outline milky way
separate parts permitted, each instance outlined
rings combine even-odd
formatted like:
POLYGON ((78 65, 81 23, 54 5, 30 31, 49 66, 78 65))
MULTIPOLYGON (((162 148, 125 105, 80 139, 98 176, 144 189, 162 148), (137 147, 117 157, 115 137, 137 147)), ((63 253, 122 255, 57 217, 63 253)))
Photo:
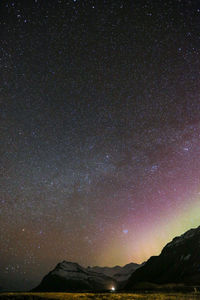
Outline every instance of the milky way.
POLYGON ((74 261, 84 265, 123 265, 132 261, 140 263, 157 254, 170 239, 190 228, 200 224, 200 78, 200 3, 196 1, 164 1, 82 0, 16 1, 0 2, 1 25, 0 62, 0 124, 1 128, 0 201, 0 284, 3 288, 18 289, 30 289, 39 283, 42 277, 59 262, 65 260, 74 261))

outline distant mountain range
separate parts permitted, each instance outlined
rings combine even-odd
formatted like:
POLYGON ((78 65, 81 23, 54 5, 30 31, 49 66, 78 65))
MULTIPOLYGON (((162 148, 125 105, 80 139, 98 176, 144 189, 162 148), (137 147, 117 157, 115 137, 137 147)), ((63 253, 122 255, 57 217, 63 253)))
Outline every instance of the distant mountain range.
POLYGON ((145 282, 160 284, 174 283, 178 284, 191 285, 200 285, 200 225, 198 228, 190 230, 178 237, 176 237, 169 243, 165 246, 159 256, 153 256, 140 268, 133 273, 128 280, 125 289, 130 290, 134 290, 138 283, 145 282))
POLYGON ((122 287, 131 275, 140 265, 132 263, 125 265, 124 267, 116 266, 112 268, 106 267, 97 267, 99 266, 85 268, 76 263, 64 261, 58 264, 55 269, 45 276, 39 286, 32 291, 50 291, 54 292, 61 291, 59 292, 70 291, 100 291, 116 289, 122 287))
POLYGON ((91 270, 95 272, 104 274, 105 275, 113 278, 118 282, 123 282, 127 280, 134 271, 140 267, 140 265, 135 263, 130 263, 122 267, 121 266, 109 267, 97 267, 99 266, 92 267, 88 267, 87 270, 91 270))
POLYGON ((147 283, 151 285, 159 284, 158 285, 171 283, 176 284, 182 284, 185 286, 196 286, 200 285, 200 227, 190 230, 180 236, 175 238, 165 246, 159 256, 153 256, 145 263, 141 265, 131 263, 124 266, 125 267, 116 266, 112 268, 106 267, 97 267, 99 266, 85 268, 75 263, 64 261, 56 266, 55 269, 45 276, 39 286, 34 289, 34 291, 50 291, 54 292, 61 291, 100 291, 111 290, 112 288, 125 290, 129 291, 137 289, 138 284, 147 283))

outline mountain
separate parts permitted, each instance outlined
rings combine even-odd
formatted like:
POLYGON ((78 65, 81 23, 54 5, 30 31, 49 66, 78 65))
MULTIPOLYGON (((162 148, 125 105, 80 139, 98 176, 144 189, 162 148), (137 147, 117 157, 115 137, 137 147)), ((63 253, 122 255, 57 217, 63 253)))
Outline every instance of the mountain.
POLYGON ((164 247, 160 255, 151 257, 145 264, 145 265, 136 270, 130 277, 125 287, 126 290, 130 290, 134 288, 139 283, 143 282, 147 282, 157 284, 163 284, 172 283, 190 285, 200 285, 200 225, 198 228, 190 230, 178 237, 176 237, 169 243, 164 247))
POLYGON ((140 265, 133 263, 128 264, 123 267, 118 266, 112 267, 97 267, 99 266, 85 268, 76 263, 64 261, 58 264, 50 273, 45 276, 39 285, 32 291, 47 291, 51 292, 78 291, 98 291, 111 290, 112 287, 117 288, 122 288, 127 281, 127 280, 136 269, 140 267, 140 265))
POLYGON ((84 268, 79 265, 80 264, 64 261, 58 264, 50 273, 45 276, 40 284, 33 291, 43 292, 41 291, 50 292, 64 292, 71 291, 69 292, 86 291, 98 291, 109 290, 113 287, 117 286, 116 280, 112 278, 101 273, 96 272, 88 268, 84 268))
POLYGON ((121 266, 109 267, 97 267, 99 266, 91 267, 86 268, 93 271, 94 271, 98 273, 101 273, 113 278, 119 282, 127 280, 131 275, 134 271, 140 267, 140 265, 135 263, 130 263, 122 267, 121 266))

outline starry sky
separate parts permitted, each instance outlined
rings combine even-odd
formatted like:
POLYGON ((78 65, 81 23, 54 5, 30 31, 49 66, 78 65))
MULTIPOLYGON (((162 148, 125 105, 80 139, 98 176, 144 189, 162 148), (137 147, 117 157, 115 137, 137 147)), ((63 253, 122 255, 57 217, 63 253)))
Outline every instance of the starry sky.
POLYGON ((85 266, 105 266, 124 265, 130 262, 142 263, 152 255, 158 255, 164 245, 177 235, 200 224, 200 0, 131 0, 18 0, 7 1, 1 0, 0 5, 0 211, 0 287, 11 289, 29 289, 37 285, 43 276, 59 262, 65 260, 73 261, 85 266))

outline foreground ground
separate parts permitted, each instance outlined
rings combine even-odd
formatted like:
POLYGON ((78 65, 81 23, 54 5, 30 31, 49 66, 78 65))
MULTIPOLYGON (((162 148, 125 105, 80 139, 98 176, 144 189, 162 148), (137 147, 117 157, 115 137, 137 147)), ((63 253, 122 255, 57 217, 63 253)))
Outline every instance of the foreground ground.
POLYGON ((88 293, 79 293, 75 294, 69 293, 1 293, 0 296, 0 300, 11 300, 9 299, 16 300, 36 300, 49 299, 54 300, 52 299, 71 300, 79 300, 77 299, 84 300, 118 300, 116 299, 123 300, 135 300, 133 299, 144 300, 148 299, 151 300, 178 300, 178 299, 182 300, 186 300, 200 299, 200 293, 183 294, 181 293, 169 293, 171 294, 163 293, 154 293, 138 294, 122 293, 124 294, 118 293, 102 293, 96 294, 88 293))

